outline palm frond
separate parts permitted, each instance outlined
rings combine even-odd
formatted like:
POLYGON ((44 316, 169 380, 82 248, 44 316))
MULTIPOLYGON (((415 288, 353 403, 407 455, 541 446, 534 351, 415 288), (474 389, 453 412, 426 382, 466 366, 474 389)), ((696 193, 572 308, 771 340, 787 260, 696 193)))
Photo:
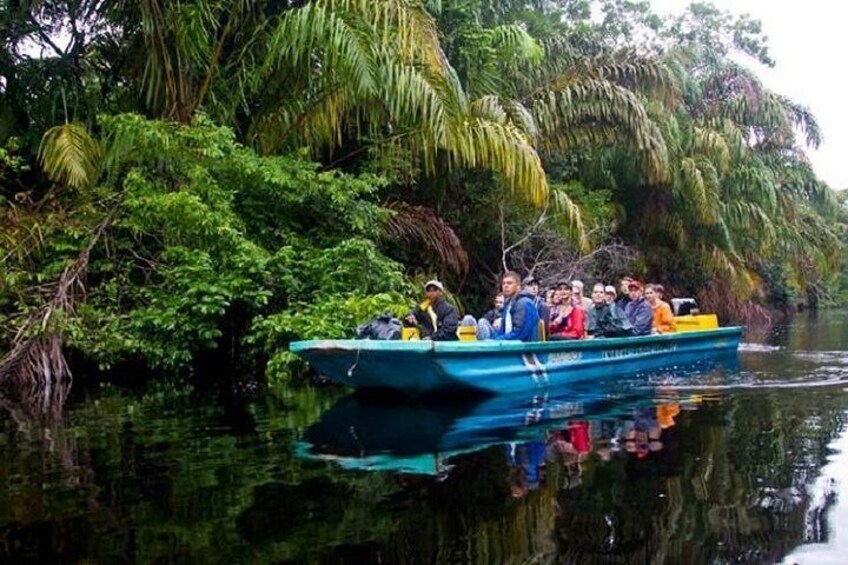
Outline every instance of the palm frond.
POLYGON ((485 167, 500 173, 510 188, 523 194, 532 202, 540 206, 548 198, 548 187, 546 175, 536 151, 525 134, 511 122, 501 123, 479 117, 471 116, 452 125, 446 146, 456 165, 470 168, 485 167))
POLYGON ((462 275, 468 272, 469 266, 469 260, 468 255, 460 239, 451 226, 432 209, 420 206, 416 206, 400 202, 393 202, 384 206, 391 213, 383 228, 383 234, 387 237, 404 241, 409 244, 420 246, 430 252, 442 264, 458 275, 462 275))
POLYGON ((665 178, 667 169, 667 154, 664 141, 655 123, 650 119, 644 106, 632 91, 608 81, 590 79, 556 84, 532 100, 531 110, 539 129, 541 138, 547 141, 549 149, 557 148, 549 144, 564 138, 563 133, 574 127, 578 127, 588 122, 602 126, 606 125, 618 128, 617 140, 627 144, 644 157, 646 169, 652 182, 658 182, 665 178))
POLYGON ((43 136, 38 154, 38 159, 48 177, 53 181, 77 189, 87 187, 96 180, 101 153, 100 146, 89 134, 85 126, 80 123, 70 123, 50 128, 43 136))
POLYGON ((507 56, 515 62, 523 60, 533 64, 539 63, 542 59, 544 52, 540 44, 522 26, 514 24, 496 26, 490 30, 493 47, 502 55, 507 56))

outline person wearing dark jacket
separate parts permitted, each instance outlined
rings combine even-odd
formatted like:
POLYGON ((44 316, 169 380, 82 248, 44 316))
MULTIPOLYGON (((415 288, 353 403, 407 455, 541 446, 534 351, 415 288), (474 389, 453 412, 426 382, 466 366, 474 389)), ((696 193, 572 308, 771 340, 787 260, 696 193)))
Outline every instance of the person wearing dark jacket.
POLYGON ((522 292, 519 274, 513 272, 508 272, 502 278, 502 290, 506 300, 501 317, 500 327, 494 335, 494 339, 516 341, 539 341, 539 314, 534 304, 533 297, 528 293, 522 292))
POLYGON ((531 297, 539 315, 539 319, 545 322, 543 326, 546 330, 550 322, 550 315, 551 309, 544 296, 540 294, 540 286, 538 280, 531 275, 524 278, 522 290, 531 297))
POLYGON ((650 305, 643 296, 642 284, 636 280, 631 280, 628 288, 630 301, 625 305, 625 313, 633 327, 633 335, 650 335, 652 332, 653 316, 653 312, 650 305))
POLYGON ((587 316, 587 332, 594 337, 626 337, 632 335, 632 327, 628 319, 617 308, 614 304, 609 304, 605 298, 604 284, 599 283, 594 286, 592 294, 593 306, 587 316))
POLYGON ((488 311, 484 316, 491 326, 495 327, 500 323, 495 320, 500 320, 501 316, 504 306, 505 298, 503 294, 499 293, 495 298, 493 304, 494 308, 488 311))
POLYGON ((621 294, 615 299, 615 304, 621 312, 624 312, 627 304, 630 302, 629 293, 629 287, 630 283, 633 279, 630 277, 625 277, 621 279, 619 289, 621 294))
POLYGON ((408 323, 416 325, 420 328, 422 339, 436 341, 453 341, 458 339, 457 332, 459 320, 457 309, 443 298, 443 284, 437 280, 431 280, 424 284, 426 299, 409 314, 406 319, 408 323))

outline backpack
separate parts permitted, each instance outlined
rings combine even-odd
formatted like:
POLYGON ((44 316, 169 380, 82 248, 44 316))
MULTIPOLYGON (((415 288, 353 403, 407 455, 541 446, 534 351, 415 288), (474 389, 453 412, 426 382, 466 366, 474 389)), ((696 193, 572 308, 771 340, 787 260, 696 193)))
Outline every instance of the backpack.
POLYGON ((394 318, 390 312, 385 312, 372 320, 360 326, 356 330, 356 339, 395 340, 400 340, 403 326, 400 320, 394 318))

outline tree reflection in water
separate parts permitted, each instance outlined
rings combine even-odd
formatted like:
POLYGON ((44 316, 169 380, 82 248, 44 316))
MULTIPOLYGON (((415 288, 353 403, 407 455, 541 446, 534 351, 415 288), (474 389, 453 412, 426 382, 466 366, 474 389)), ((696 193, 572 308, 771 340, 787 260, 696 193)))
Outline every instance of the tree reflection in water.
MULTIPOLYGON (((282 400, 263 393, 237 399, 237 410, 207 392, 163 385, 141 394, 109 386, 77 391, 59 420, 23 425, 7 412, 0 416, 0 561, 337 562, 429 563, 588 562, 608 563, 774 562, 804 542, 819 541, 827 537, 826 510, 836 493, 812 496, 809 492, 844 425, 848 396, 842 387, 729 389, 707 399, 682 390, 661 391, 650 402, 605 401, 605 410, 593 412, 588 404, 534 402, 519 427, 530 435, 489 433, 477 451, 430 452, 429 475, 344 470, 336 461, 298 459, 294 447, 345 401, 326 391, 292 391, 282 400), (545 414, 554 414, 556 422, 544 424, 545 414)), ((399 438, 404 456, 412 457, 429 421, 442 434, 456 432, 451 423, 468 415, 459 409, 428 419, 424 412, 408 412, 420 435, 376 423, 350 445, 352 455, 362 451, 384 431, 399 438)), ((778 371, 795 371, 802 380, 814 373, 807 358, 791 364, 780 352, 759 353, 745 362, 774 378, 788 379, 778 371)))

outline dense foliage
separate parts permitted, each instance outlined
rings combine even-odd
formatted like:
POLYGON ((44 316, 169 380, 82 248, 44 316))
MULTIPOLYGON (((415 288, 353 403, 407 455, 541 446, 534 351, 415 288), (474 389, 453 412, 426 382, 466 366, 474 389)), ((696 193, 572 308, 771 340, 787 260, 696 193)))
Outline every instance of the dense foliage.
POLYGON ((548 282, 560 276, 611 277, 632 273, 662 282, 678 293, 695 294, 723 314, 756 314, 764 306, 788 307, 811 298, 829 298, 842 247, 844 207, 813 173, 798 138, 815 147, 822 136, 806 108, 764 87, 738 56, 773 65, 759 22, 694 3, 683 15, 660 19, 645 2, 613 0, 309 0, 195 0, 177 3, 158 0, 0 2, 0 206, 2 351, 22 327, 21 339, 49 333, 103 366, 129 360, 169 369, 187 367, 200 351, 248 344, 272 355, 271 372, 279 375, 291 360, 282 350, 290 339, 339 336, 383 309, 400 312, 411 304, 414 280, 435 274, 447 280, 461 302, 473 310, 488 301, 497 273, 510 266, 531 270, 548 282))

